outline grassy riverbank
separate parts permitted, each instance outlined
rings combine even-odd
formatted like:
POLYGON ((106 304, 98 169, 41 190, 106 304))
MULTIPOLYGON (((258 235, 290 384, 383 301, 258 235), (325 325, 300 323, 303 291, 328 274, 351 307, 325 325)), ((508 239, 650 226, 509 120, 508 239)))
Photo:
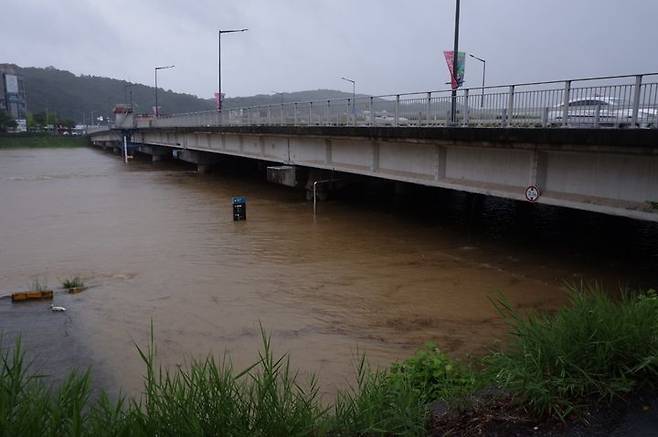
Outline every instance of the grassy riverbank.
POLYGON ((29 374, 19 347, 3 353, 0 374, 0 435, 77 435, 178 436, 182 435, 289 436, 423 435, 450 431, 464 435, 474 431, 462 422, 461 417, 494 412, 506 417, 521 417, 534 423, 561 423, 577 420, 593 406, 601 406, 658 383, 658 299, 654 291, 613 299, 599 290, 573 291, 571 304, 554 314, 535 313, 522 316, 500 299, 495 304, 510 323, 510 340, 504 349, 471 363, 455 362, 429 344, 412 357, 385 370, 370 369, 365 359, 358 365, 356 383, 352 388, 339 393, 330 407, 319 402, 317 378, 302 381, 292 369, 288 357, 275 355, 265 333, 259 362, 241 371, 233 369, 228 359, 221 361, 210 359, 193 363, 189 368, 166 372, 157 367, 152 340, 150 348, 138 350, 146 366, 144 398, 111 401, 104 396, 92 401, 89 396, 90 374, 73 375, 60 387, 48 390, 39 378, 29 374))
POLYGON ((85 136, 68 136, 40 134, 0 134, 0 149, 5 148, 62 148, 79 147, 88 145, 90 140, 85 136))

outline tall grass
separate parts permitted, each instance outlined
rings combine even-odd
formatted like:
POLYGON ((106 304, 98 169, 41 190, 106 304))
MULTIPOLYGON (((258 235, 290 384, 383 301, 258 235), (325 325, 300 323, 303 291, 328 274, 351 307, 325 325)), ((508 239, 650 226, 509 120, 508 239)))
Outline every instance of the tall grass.
POLYGON ((333 409, 332 415, 327 418, 330 435, 345 436, 395 435, 418 436, 425 435, 428 409, 425 393, 415 387, 409 378, 392 378, 385 370, 374 370, 369 367, 366 360, 361 358, 357 371, 357 385, 349 390, 338 393, 333 409))
POLYGON ((507 351, 495 354, 489 360, 498 382, 510 390, 535 414, 556 416, 563 419, 573 413, 577 414, 591 403, 622 396, 643 385, 655 386, 658 381, 658 300, 654 290, 639 296, 625 293, 618 299, 614 299, 595 286, 580 288, 571 287, 570 304, 554 314, 538 313, 523 317, 502 300, 497 303, 499 310, 509 319, 512 337, 507 351))
POLYGON ((189 370, 181 369, 172 374, 160 369, 156 370, 153 342, 148 350, 139 352, 146 365, 145 397, 142 403, 133 403, 130 416, 134 422, 134 428, 146 435, 171 436, 192 435, 245 436, 303 436, 312 435, 324 413, 320 405, 317 385, 314 377, 304 385, 298 379, 298 375, 290 370, 289 358, 285 355, 276 358, 272 352, 270 338, 262 333, 263 348, 257 362, 241 372, 234 372, 229 360, 218 362, 211 358, 192 364, 189 370))

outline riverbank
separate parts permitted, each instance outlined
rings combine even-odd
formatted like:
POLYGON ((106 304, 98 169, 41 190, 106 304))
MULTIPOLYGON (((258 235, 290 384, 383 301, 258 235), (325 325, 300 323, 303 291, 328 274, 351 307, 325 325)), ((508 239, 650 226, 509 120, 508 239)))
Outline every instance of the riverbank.
POLYGON ((67 136, 59 135, 37 134, 0 134, 0 148, 60 148, 81 147, 89 144, 89 139, 85 136, 67 136))
POLYGON ((260 360, 242 371, 233 368, 230 359, 217 360, 210 358, 170 372, 161 370, 157 362, 153 337, 149 346, 138 350, 146 369, 143 399, 110 401, 105 395, 93 401, 89 400, 90 374, 75 375, 49 392, 40 379, 29 375, 19 347, 3 352, 0 379, 0 434, 7 435, 303 435, 530 435, 611 435, 611 426, 630 426, 626 418, 636 415, 649 426, 656 421, 658 403, 652 389, 658 381, 658 298, 654 291, 624 295, 617 299, 597 289, 573 289, 570 303, 553 314, 537 312, 522 314, 512 309, 501 297, 494 304, 511 326, 508 344, 480 359, 466 362, 454 361, 430 343, 412 357, 383 370, 369 368, 366 358, 358 362, 354 387, 339 392, 330 407, 320 401, 317 377, 302 381, 286 356, 275 356, 269 337, 262 331, 260 360))

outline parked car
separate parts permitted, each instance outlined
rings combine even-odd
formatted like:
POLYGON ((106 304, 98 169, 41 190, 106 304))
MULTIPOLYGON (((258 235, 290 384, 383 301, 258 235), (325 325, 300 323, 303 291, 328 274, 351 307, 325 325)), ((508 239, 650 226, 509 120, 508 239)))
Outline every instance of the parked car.
MULTIPOLYGON (((608 97, 597 96, 593 97, 574 99, 569 102, 567 113, 567 126, 572 127, 629 127, 632 123, 633 110, 629 106, 619 99, 608 97)), ((639 108, 637 127, 656 127, 656 118, 658 115, 658 110, 654 108, 639 108)), ((551 108, 548 113, 548 124, 552 126, 563 125, 564 109, 564 105, 560 104, 551 108)))
MULTIPOLYGON (((379 114, 375 114, 375 126, 395 126, 395 117, 392 115, 385 112, 379 114)), ((409 126, 409 121, 406 117, 398 116, 398 126, 409 126)))

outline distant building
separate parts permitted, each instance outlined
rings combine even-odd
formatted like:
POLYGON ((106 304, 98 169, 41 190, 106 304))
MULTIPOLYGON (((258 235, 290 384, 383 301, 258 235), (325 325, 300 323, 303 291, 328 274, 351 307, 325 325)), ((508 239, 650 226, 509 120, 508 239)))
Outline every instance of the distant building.
POLYGON ((0 64, 0 111, 3 110, 9 113, 15 120, 25 120, 27 117, 27 109, 24 82, 17 65, 12 64, 0 64))

